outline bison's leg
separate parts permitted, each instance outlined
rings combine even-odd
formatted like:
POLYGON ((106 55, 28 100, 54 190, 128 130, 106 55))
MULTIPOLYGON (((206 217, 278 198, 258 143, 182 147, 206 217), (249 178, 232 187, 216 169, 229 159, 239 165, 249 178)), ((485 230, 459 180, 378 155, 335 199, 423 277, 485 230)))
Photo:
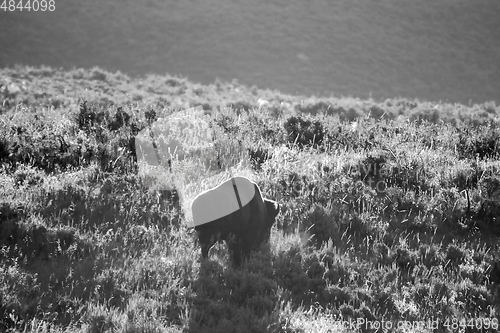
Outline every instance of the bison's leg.
POLYGON ((239 267, 241 265, 242 257, 241 247, 239 243, 240 242, 234 241, 230 242, 226 242, 228 243, 228 248, 230 255, 231 260, 233 264, 235 267, 239 267))
POLYGON ((201 247, 202 257, 205 259, 209 258, 208 257, 209 250, 211 246, 206 244, 202 244, 201 247))
POLYGON ((215 236, 208 233, 200 232, 198 232, 198 236, 199 242, 201 249, 203 259, 207 259, 210 248, 214 245, 217 240, 215 236))

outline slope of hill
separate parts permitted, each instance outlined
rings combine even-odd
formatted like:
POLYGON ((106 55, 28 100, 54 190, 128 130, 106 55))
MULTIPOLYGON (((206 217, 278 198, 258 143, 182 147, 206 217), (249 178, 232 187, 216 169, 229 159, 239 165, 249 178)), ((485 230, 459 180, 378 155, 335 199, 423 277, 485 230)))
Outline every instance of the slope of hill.
POLYGON ((57 3, 55 12, 0 12, 0 66, 23 64, 70 68, 97 66, 135 76, 151 73, 187 75, 190 79, 208 84, 218 77, 224 80, 237 79, 244 84, 277 89, 290 94, 343 96, 383 98, 401 97, 425 100, 476 103, 494 100, 500 103, 500 63, 497 58, 500 53, 500 3, 495 0, 400 1, 396 0, 367 1, 355 0, 329 1, 325 0, 256 2, 234 1, 225 2, 193 0, 184 2, 171 0, 111 1, 107 2, 66 0, 57 3))
POLYGON ((36 108, 70 109, 74 111, 78 109, 78 99, 89 100, 103 107, 139 103, 156 108, 183 109, 200 105, 206 110, 230 107, 239 111, 247 111, 255 108, 269 110, 277 114, 293 114, 304 113, 314 115, 322 113, 332 116, 336 116, 343 121, 347 120, 352 121, 359 117, 367 116, 377 119, 389 119, 404 118, 414 120, 424 119, 434 123, 441 121, 457 124, 466 121, 477 125, 499 120, 500 110, 493 101, 469 106, 458 104, 424 102, 399 98, 389 99, 379 102, 372 99, 321 97, 311 97, 287 95, 275 90, 262 90, 254 86, 250 88, 238 83, 237 79, 230 83, 223 83, 218 80, 213 84, 205 85, 191 82, 186 78, 179 76, 169 76, 149 75, 143 78, 131 78, 119 72, 111 73, 98 68, 62 71, 46 67, 18 67, 0 69, 0 96, 3 100, 0 106, 0 111, 13 110, 20 103, 36 108))
MULTIPOLYGON (((0 95, 0 332, 60 333, 83 332, 352 332, 351 326, 370 333, 379 327, 409 332, 457 331, 459 327, 471 332, 498 332, 500 316, 500 178, 498 109, 492 102, 471 107, 393 99, 378 103, 368 100, 324 98, 300 102, 301 98, 232 84, 199 85, 177 77, 150 76, 140 81, 98 69, 65 72, 48 68, 21 68, 1 70, 0 95), (187 207, 168 193, 156 190, 138 171, 135 137, 159 118, 166 119, 174 110, 202 104, 216 134, 213 147, 244 147, 252 160, 253 177, 266 197, 277 200, 283 208, 272 229, 270 244, 260 250, 238 270, 230 266, 225 244, 212 247, 209 260, 201 260, 195 234, 187 227, 187 207), (436 108, 458 116, 453 126, 441 120, 436 108)), ((181 190, 191 176, 202 180, 191 194, 229 175, 221 171, 216 178, 187 157, 180 168, 172 167, 172 177, 181 190)), ((156 181, 163 182, 168 172, 165 168, 156 181)))

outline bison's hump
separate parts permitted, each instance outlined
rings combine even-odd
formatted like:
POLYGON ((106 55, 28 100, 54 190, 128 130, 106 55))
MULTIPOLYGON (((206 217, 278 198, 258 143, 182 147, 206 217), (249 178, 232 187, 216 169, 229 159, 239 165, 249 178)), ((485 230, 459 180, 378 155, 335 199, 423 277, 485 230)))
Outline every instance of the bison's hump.
POLYGON ((262 201, 260 190, 256 191, 257 185, 244 177, 235 177, 222 183, 218 186, 202 193, 195 198, 192 204, 193 222, 195 227, 196 226, 208 223, 229 215, 239 210, 250 202, 256 195, 260 197, 255 199, 262 201), (238 202, 234 186, 235 185, 240 199, 240 203, 238 202))

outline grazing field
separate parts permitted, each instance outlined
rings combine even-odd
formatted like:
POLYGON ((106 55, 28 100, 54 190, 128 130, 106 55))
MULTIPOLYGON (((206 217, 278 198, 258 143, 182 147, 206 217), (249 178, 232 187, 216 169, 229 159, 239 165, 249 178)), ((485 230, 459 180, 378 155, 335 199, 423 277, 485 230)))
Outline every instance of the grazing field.
MULTIPOLYGON (((497 332, 500 318, 500 149, 499 108, 493 102, 468 106, 399 99, 379 101, 344 98, 308 98, 231 83, 197 84, 180 77, 153 76, 137 79, 99 69, 63 71, 47 68, 15 67, 0 70, 0 331, 13 332, 350 332, 354 331, 427 332, 497 332), (195 233, 188 226, 189 206, 153 189, 138 173, 134 137, 157 119, 168 117, 172 112, 200 105, 208 114, 219 134, 215 142, 222 147, 238 143, 249 149, 253 176, 265 196, 279 202, 282 208, 272 229, 270 242, 238 269, 231 268, 224 244, 211 248, 209 260, 203 261, 195 233)), ((189 166, 189 159, 183 172, 194 172, 199 179, 211 176, 189 166)), ((187 176, 176 170, 175 180, 187 176)))

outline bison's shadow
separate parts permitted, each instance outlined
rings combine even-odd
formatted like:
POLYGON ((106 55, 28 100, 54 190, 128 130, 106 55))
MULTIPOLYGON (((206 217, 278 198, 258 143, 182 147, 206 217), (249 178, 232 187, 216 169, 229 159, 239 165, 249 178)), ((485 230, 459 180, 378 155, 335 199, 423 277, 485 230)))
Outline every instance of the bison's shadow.
POLYGON ((278 318, 276 311, 278 307, 278 286, 275 282, 273 274, 272 255, 268 244, 264 244, 237 268, 233 266, 225 246, 217 245, 212 248, 208 259, 201 258, 199 275, 193 286, 196 297, 193 299, 189 327, 191 332, 255 332, 267 331, 271 326, 276 325, 278 318))

